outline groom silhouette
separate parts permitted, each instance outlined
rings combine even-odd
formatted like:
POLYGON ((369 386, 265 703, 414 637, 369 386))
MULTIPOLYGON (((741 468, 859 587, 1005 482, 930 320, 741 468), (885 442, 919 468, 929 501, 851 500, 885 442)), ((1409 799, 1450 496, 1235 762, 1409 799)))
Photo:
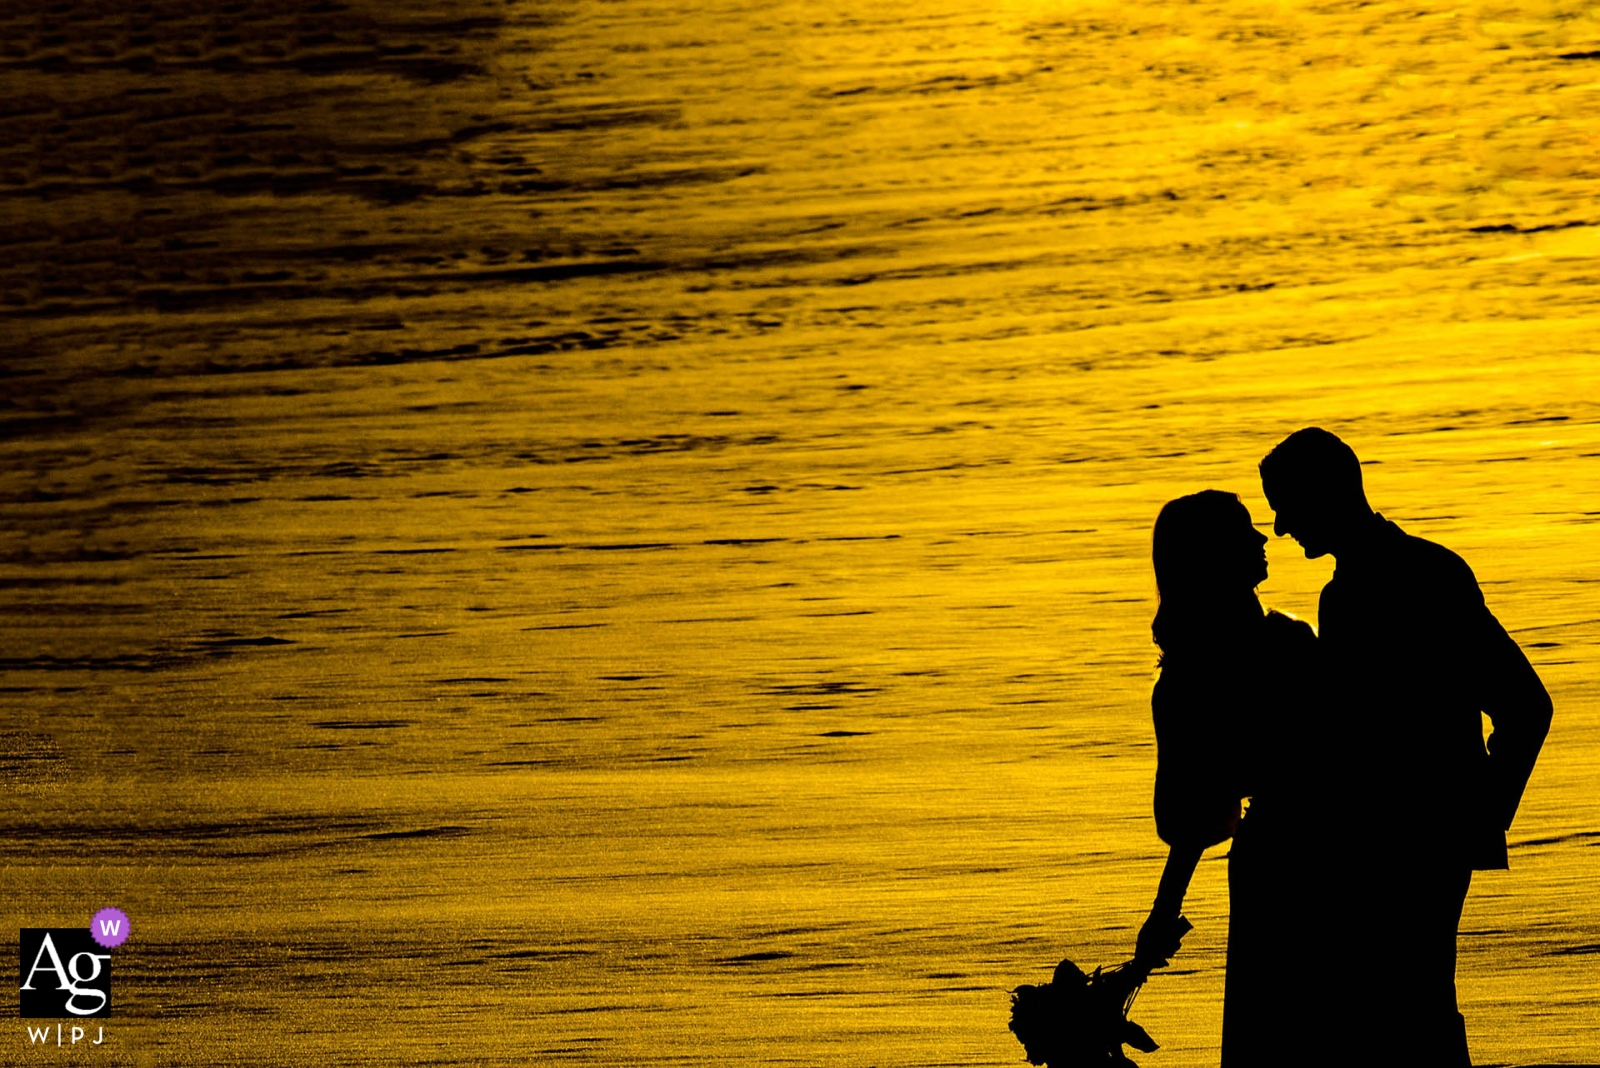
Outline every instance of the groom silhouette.
POLYGON ((1471 1064, 1455 994, 1456 930, 1473 870, 1507 868, 1505 837, 1551 722, 1551 700, 1524 654, 1487 608, 1473 572, 1457 554, 1405 532, 1367 505, 1358 458, 1348 445, 1326 430, 1308 427, 1285 438, 1260 464, 1263 488, 1275 515, 1275 533, 1294 536, 1310 559, 1332 553, 1337 569, 1320 596, 1319 635, 1338 743, 1328 755, 1346 796, 1335 799, 1341 818, 1326 851, 1336 856, 1326 888, 1341 909, 1328 935, 1335 974, 1326 986, 1340 1001, 1341 1033, 1310 1039, 1336 1044, 1335 1063, 1461 1068, 1471 1064), (1491 719, 1494 733, 1484 742, 1482 713, 1491 719))

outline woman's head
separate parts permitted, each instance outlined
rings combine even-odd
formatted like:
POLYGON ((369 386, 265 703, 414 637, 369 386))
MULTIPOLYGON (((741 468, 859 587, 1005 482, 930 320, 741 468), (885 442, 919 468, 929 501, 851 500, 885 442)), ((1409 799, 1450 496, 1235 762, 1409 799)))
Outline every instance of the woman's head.
POLYGON ((1269 539, 1254 528, 1248 511, 1236 495, 1218 490, 1206 490, 1170 501, 1163 507, 1154 525, 1152 554, 1161 606, 1152 627, 1157 644, 1166 652, 1193 638, 1200 638, 1236 611, 1253 609, 1257 617, 1261 610, 1252 590, 1267 577, 1265 546, 1269 539))

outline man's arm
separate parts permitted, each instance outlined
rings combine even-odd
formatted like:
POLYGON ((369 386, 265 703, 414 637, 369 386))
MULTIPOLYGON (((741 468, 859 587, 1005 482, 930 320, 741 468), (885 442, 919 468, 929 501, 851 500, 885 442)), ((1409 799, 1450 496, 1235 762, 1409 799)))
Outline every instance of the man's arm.
POLYGON ((1551 723, 1553 707, 1549 695, 1525 654, 1485 606, 1477 623, 1476 661, 1480 707, 1491 719, 1492 731, 1487 743, 1489 758, 1489 813, 1502 831, 1509 829, 1551 723))
POLYGON ((1552 721, 1552 703, 1531 662, 1486 605, 1475 577, 1465 563, 1460 563, 1456 601, 1460 624, 1464 674, 1469 681, 1473 702, 1490 718, 1493 730, 1486 744, 1489 756, 1484 813, 1500 831, 1509 829, 1552 721))

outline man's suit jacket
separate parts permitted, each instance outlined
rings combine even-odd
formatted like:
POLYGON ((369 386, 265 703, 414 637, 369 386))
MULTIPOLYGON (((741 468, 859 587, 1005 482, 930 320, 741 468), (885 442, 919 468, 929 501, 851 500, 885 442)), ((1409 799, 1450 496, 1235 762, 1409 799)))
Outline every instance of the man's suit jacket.
POLYGON ((1369 847, 1396 855, 1427 857, 1480 869, 1507 867, 1505 838, 1551 721, 1551 701, 1524 653, 1487 608, 1473 572, 1458 555, 1436 544, 1407 534, 1378 515, 1372 535, 1359 551, 1345 554, 1322 594, 1319 614, 1320 636, 1333 684, 1334 714, 1343 718, 1351 813, 1369 847), (1485 743, 1481 713, 1489 715, 1494 731, 1485 743))

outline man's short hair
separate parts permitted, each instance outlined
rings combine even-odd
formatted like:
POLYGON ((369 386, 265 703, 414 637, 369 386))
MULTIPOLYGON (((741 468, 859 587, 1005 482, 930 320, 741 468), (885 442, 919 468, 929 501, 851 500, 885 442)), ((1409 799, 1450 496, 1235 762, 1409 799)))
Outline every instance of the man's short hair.
POLYGON ((1270 498, 1277 491, 1299 492, 1308 490, 1320 494, 1354 495, 1365 500, 1360 462, 1351 447, 1334 434, 1317 427, 1308 427, 1295 432, 1278 444, 1259 464, 1263 488, 1270 498))

